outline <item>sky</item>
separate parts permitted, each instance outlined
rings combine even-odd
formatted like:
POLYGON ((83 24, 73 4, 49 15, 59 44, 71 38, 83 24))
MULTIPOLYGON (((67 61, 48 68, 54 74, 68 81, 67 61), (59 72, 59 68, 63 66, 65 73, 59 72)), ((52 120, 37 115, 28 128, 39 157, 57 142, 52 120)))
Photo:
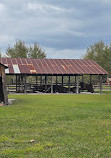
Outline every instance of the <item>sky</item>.
POLYGON ((16 41, 20 40, 24 41, 27 45, 31 45, 37 42, 45 52, 47 54, 47 58, 55 58, 78 59, 82 58, 87 51, 87 47, 88 47, 98 41, 103 40, 105 44, 111 44, 111 0, 0 0, 0 49, 2 53, 5 53, 8 46, 9 45, 13 46, 16 41))

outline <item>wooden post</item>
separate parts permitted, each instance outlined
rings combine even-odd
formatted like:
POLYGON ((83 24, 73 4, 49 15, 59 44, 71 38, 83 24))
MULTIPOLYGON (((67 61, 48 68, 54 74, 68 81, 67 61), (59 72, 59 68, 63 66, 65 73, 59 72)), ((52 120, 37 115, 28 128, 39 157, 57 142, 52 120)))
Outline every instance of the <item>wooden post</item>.
POLYGON ((23 92, 24 91, 23 86, 23 75, 21 75, 21 92, 23 92))
POLYGON ((76 88, 76 92, 78 95, 79 91, 79 76, 76 76, 77 81, 76 84, 77 85, 76 88))
POLYGON ((40 81, 40 85, 42 85, 42 76, 41 74, 40 81))
POLYGON ((70 77, 69 75, 68 86, 68 90, 70 94, 70 77))
POLYGON ((1 98, 0 102, 1 101, 5 104, 3 105, 8 105, 8 97, 6 83, 6 79, 5 70, 5 66, 4 66, 0 64, 0 100, 1 98))
POLYGON ((51 74, 51 95, 53 92, 53 76, 51 74))
POLYGON ((45 76, 45 92, 47 89, 47 76, 45 76))
POLYGON ((38 83, 38 76, 36 74, 36 86, 38 83))
POLYGON ((19 90, 20 93, 20 86, 21 82, 20 84, 20 78, 21 76, 19 74, 18 78, 19 90))
POLYGON ((5 68, 2 73, 2 80, 3 88, 4 100, 4 104, 7 105, 8 105, 8 97, 7 92, 6 81, 5 68))
POLYGON ((102 75, 100 75, 100 94, 102 94, 102 75))
POLYGON ((56 87, 57 85, 57 75, 56 77, 56 87))
MULTIPOLYGON (((82 74, 82 83, 84 83, 84 76, 82 74)), ((82 88, 82 93, 84 91, 82 88)))
POLYGON ((62 84, 61 84, 63 88, 63 74, 62 76, 62 84))
POLYGON ((16 93, 17 91, 17 74, 16 76, 16 93))
POLYGON ((82 81, 84 84, 84 75, 82 75, 82 81))
POLYGON ((76 87, 76 81, 77 83, 76 75, 75 77, 75 89, 76 87))
POLYGON ((24 91, 26 94, 26 73, 24 77, 25 78, 24 85, 24 91))
POLYGON ((90 75, 90 83, 92 83, 92 75, 90 75))

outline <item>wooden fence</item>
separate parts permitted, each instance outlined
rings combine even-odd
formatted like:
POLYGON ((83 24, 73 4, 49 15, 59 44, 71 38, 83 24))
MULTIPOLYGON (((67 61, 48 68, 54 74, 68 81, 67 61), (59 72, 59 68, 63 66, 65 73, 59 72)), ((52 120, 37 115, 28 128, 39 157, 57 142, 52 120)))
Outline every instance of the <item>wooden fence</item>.
MULTIPOLYGON (((14 92, 15 93, 16 92, 16 88, 19 89, 22 90, 20 89, 24 89, 25 84, 19 85, 17 85, 17 88, 16 85, 17 84, 8 84, 7 87, 8 92, 14 92)), ((33 83, 31 84, 27 84, 26 88, 26 92, 33 92, 33 90, 36 85, 37 84, 33 83)), ((103 84, 102 87, 102 91, 111 91, 111 85, 109 85, 103 84)), ((99 84, 97 85, 93 85, 94 91, 100 91, 100 85, 99 84)), ((64 87, 68 87, 67 82, 66 84, 64 83, 63 87, 64 85, 64 87)), ((70 87, 73 87, 74 85, 75 84, 70 84, 70 87)), ((59 85, 61 85, 61 83, 56 84, 59 85)))

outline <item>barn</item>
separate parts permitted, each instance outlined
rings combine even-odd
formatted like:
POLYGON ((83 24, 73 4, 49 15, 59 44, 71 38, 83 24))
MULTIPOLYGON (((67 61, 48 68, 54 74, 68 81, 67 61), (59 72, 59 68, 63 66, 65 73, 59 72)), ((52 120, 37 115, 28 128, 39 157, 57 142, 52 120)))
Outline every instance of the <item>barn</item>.
POLYGON ((0 63, 0 104, 3 103, 6 105, 8 104, 8 98, 7 94, 6 81, 5 73, 5 69, 9 68, 8 67, 0 63))
POLYGON ((8 67, 9 68, 5 70, 6 75, 14 75, 16 78, 16 92, 24 92, 31 91, 35 92, 56 93, 54 92, 64 93, 64 92, 68 93, 72 92, 73 93, 78 93, 81 91, 79 90, 84 90, 89 86, 89 92, 93 92, 92 85, 92 76, 98 76, 100 81, 100 94, 102 91, 102 80, 103 76, 107 75, 109 73, 106 71, 100 66, 95 62, 91 60, 81 59, 40 59, 20 58, 2 58, 1 57, 0 62, 8 67), (27 81, 28 76, 32 76, 35 77, 35 81, 37 81, 33 84, 29 84, 27 81), (90 77, 90 81, 89 85, 87 85, 85 83, 84 79, 84 75, 89 75, 90 77), (64 84, 64 78, 68 77, 68 82, 64 84), (58 77, 60 81, 60 77, 61 79, 61 83, 58 83, 58 77), (39 83, 38 81, 38 77, 40 81, 39 83))

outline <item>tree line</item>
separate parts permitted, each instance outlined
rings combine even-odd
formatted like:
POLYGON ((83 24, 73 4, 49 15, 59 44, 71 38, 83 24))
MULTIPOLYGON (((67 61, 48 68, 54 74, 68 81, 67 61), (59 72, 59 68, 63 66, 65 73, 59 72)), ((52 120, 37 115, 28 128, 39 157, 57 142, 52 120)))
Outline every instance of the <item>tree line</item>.
MULTIPOLYGON (((35 43, 32 45, 26 45, 24 41, 19 40, 17 41, 16 42, 13 47, 9 45, 7 49, 6 50, 6 54, 4 55, 5 57, 16 58, 33 58, 37 59, 46 58, 46 54, 45 51, 43 51, 39 44, 35 43)), ((0 53, 1 58, 2 57, 2 53, 0 53)))
POLYGON ((89 59, 93 60, 108 72, 110 77, 111 77, 111 44, 108 45, 106 44, 101 40, 100 41, 95 43, 96 44, 91 45, 87 48, 87 52, 84 56, 83 58, 85 59, 89 59))

